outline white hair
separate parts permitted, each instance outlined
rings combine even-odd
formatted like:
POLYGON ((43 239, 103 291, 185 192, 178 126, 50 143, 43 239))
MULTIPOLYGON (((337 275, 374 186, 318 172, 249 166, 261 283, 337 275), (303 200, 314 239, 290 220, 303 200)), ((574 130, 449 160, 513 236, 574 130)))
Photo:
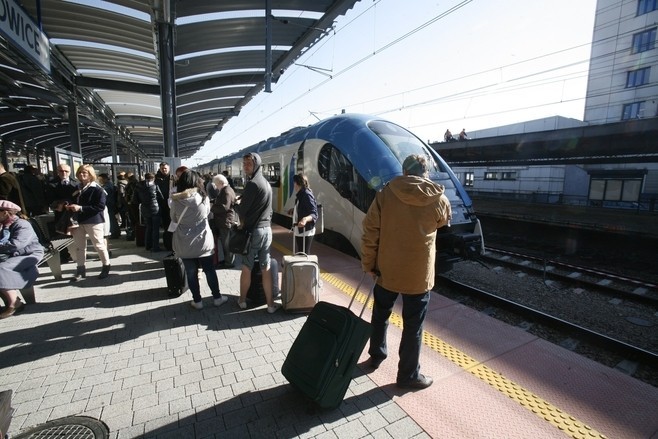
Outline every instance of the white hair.
POLYGON ((220 182, 223 186, 228 186, 228 182, 227 178, 223 175, 222 174, 218 174, 213 177, 213 183, 218 187, 220 182))

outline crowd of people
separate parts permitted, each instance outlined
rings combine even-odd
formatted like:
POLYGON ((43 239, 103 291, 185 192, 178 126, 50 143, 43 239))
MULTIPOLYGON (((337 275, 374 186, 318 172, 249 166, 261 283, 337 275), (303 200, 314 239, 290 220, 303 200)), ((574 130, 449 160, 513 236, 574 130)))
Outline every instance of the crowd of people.
MULTIPOLYGON (((147 172, 141 180, 133 172, 119 172, 115 181, 106 173, 97 174, 93 166, 88 164, 79 165, 73 177, 69 164, 58 164, 55 177, 47 178, 39 173, 34 166, 28 166, 18 175, 8 171, 0 163, 0 200, 8 207, 0 213, 0 230, 8 234, 12 223, 22 239, 33 239, 26 232, 33 231, 31 225, 23 219, 52 212, 54 217, 51 233, 71 235, 74 242, 70 249, 64 248, 60 251, 61 263, 76 262, 76 271, 70 279, 73 283, 86 277, 87 241, 90 240, 102 263, 99 280, 107 278, 112 270, 108 239, 120 239, 124 230, 126 240, 134 240, 151 252, 171 251, 182 260, 192 297, 191 306, 196 309, 202 309, 198 271, 203 270, 217 307, 226 302, 227 297, 221 295, 216 270, 235 267, 237 256, 230 251, 229 240, 234 228, 239 227, 250 231, 252 237, 250 249, 242 256, 239 307, 246 308, 246 296, 255 262, 260 264, 268 313, 279 309, 273 298, 278 289, 270 275, 270 259, 272 204, 272 190, 262 173, 260 157, 254 153, 244 157, 244 172, 247 178, 242 195, 237 196, 229 173, 202 176, 182 165, 172 174, 168 163, 161 162, 156 173, 147 172)), ((318 212, 315 200, 305 177, 299 174, 294 179, 297 194, 294 212, 295 233, 306 240, 298 245, 309 253, 318 212)), ((0 291, 5 307, 1 318, 8 317, 25 307, 14 291, 30 285, 35 280, 21 274, 28 281, 19 285, 0 273, 0 291)), ((0 251, 10 253, 19 240, 13 236, 0 242, 0 251)), ((41 252, 32 252, 30 263, 34 274, 43 254, 42 246, 38 245, 41 252)), ((12 270, 7 263, 2 269, 12 270)))
MULTIPOLYGON (((43 186, 42 197, 25 196, 38 192, 32 170, 18 178, 0 165, 0 295, 5 305, 0 314, 0 319, 19 313, 26 306, 20 301, 18 291, 32 285, 38 276, 37 265, 43 255, 43 249, 30 223, 20 216, 45 213, 52 206, 58 219, 74 215, 75 225, 71 231, 74 241, 77 266, 72 282, 85 277, 87 238, 91 240, 103 264, 98 280, 110 275, 110 258, 106 239, 121 237, 121 227, 125 228, 127 239, 134 239, 136 226, 145 224, 145 248, 154 252, 161 251, 160 236, 162 228, 162 245, 182 260, 192 297, 191 307, 198 310, 203 308, 198 271, 203 270, 215 306, 223 306, 229 299, 221 293, 216 269, 234 267, 236 256, 230 252, 229 240, 235 226, 249 232, 250 241, 241 258, 238 307, 245 310, 255 264, 260 264, 267 313, 275 313, 280 306, 274 300, 270 250, 272 242, 272 187, 262 172, 260 155, 248 152, 243 158, 243 170, 247 181, 239 197, 226 175, 204 176, 181 165, 171 176, 168 163, 162 162, 156 174, 146 173, 142 182, 133 174, 120 172, 115 185, 107 174, 97 175, 92 165, 79 165, 74 179, 67 164, 59 164, 57 176, 43 186)), ((363 271, 372 275, 375 281, 371 336, 369 350, 371 367, 376 370, 388 356, 386 336, 389 319, 398 296, 402 297, 403 330, 399 350, 397 385, 403 388, 423 389, 432 385, 432 378, 420 373, 420 352, 423 327, 435 274, 435 250, 437 230, 449 224, 451 217, 451 206, 442 186, 428 179, 426 157, 411 154, 402 164, 403 174, 395 178, 377 193, 363 221, 361 261, 363 271)), ((292 178, 295 195, 294 207, 288 212, 291 216, 296 248, 309 254, 315 233, 315 223, 318 218, 317 202, 305 175, 299 173, 292 178)))

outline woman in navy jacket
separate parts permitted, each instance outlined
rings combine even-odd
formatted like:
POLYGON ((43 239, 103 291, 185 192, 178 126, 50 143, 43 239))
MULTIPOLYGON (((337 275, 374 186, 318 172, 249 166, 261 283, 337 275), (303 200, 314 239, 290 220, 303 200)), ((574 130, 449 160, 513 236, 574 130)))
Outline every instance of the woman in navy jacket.
POLYGON ((76 176, 79 182, 79 189, 74 195, 76 202, 65 207, 70 211, 77 212, 77 221, 80 226, 72 230, 76 251, 77 269, 72 281, 76 281, 86 276, 85 263, 86 259, 87 239, 88 235, 99 256, 103 266, 98 278, 103 279, 109 276, 110 262, 105 240, 104 225, 104 213, 106 202, 106 194, 102 187, 96 183, 96 174, 94 169, 91 165, 83 164, 76 170, 76 176))
POLYGON ((310 250, 315 232, 315 224, 318 218, 318 211, 317 204, 312 191, 309 187, 307 178, 301 173, 293 176, 293 185, 296 195, 295 206, 293 210, 289 213, 293 215, 293 227, 295 239, 295 245, 296 251, 302 251, 307 254, 310 254, 310 250))

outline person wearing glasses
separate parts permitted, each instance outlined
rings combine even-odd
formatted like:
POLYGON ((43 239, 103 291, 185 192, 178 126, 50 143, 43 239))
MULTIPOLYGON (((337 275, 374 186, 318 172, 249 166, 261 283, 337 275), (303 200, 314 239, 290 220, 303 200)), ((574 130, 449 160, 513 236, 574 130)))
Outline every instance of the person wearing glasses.
MULTIPOLYGON (((48 200, 54 212, 54 224, 57 224, 63 213, 64 206, 74 203, 74 198, 73 194, 78 190, 78 181, 71 173, 71 168, 68 164, 62 163, 57 166, 57 176, 49 183, 48 200)), ((61 263, 68 263, 74 261, 67 247, 64 247, 60 252, 61 263)), ((59 237, 63 237, 61 234, 59 237)))

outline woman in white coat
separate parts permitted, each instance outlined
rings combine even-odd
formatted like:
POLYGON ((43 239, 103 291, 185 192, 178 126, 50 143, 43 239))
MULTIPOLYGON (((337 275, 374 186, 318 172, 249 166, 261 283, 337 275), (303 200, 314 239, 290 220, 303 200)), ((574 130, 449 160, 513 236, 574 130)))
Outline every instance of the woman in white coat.
POLYGON ((183 261, 187 278, 188 285, 192 293, 193 299, 190 306, 198 310, 203 309, 203 304, 200 289, 198 273, 200 267, 203 271, 213 296, 213 302, 215 306, 222 306, 229 298, 221 295, 217 276, 213 262, 214 242, 212 231, 208 222, 208 215, 210 211, 210 201, 205 192, 203 180, 199 174, 191 170, 186 170, 177 178, 176 193, 172 194, 170 209, 171 221, 178 224, 173 233, 172 243, 174 254, 183 261))

